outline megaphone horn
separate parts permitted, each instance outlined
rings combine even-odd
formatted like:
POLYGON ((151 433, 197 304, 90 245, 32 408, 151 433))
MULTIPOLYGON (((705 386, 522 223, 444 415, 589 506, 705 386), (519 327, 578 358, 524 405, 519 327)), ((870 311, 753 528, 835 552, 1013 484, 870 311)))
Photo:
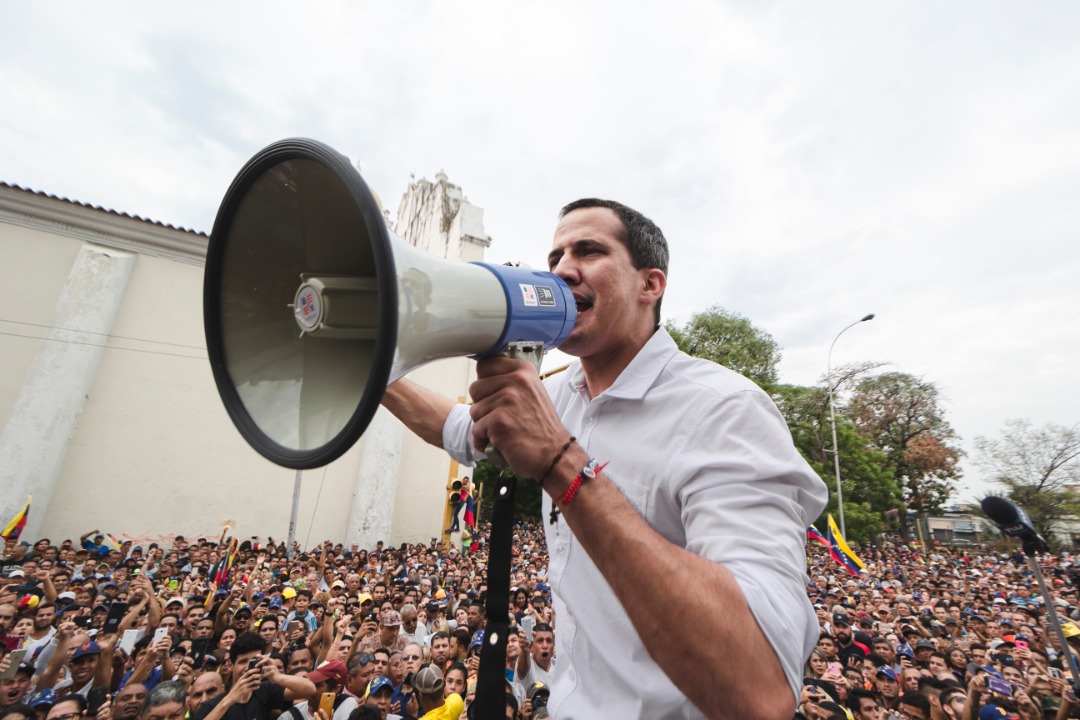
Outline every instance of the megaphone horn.
POLYGON ((321 142, 292 138, 272 144, 255 155, 234 179, 219 208, 208 247, 204 280, 204 320, 208 353, 218 391, 231 419, 247 442, 266 458, 288 468, 307 469, 328 464, 348 450, 363 433, 377 409, 387 385, 429 361, 454 356, 486 357, 528 344, 550 349, 567 339, 576 319, 576 304, 566 283, 551 273, 484 263, 458 263, 433 257, 401 241, 387 227, 376 199, 349 160, 321 142))

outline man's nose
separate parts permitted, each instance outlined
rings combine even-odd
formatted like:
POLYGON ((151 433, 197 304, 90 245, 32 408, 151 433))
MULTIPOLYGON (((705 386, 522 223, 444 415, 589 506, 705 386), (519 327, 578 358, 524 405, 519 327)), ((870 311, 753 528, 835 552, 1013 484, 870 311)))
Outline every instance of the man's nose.
POLYGON ((570 254, 563 254, 558 260, 554 267, 551 268, 550 272, 563 279, 569 285, 573 285, 580 281, 579 269, 577 263, 570 254))

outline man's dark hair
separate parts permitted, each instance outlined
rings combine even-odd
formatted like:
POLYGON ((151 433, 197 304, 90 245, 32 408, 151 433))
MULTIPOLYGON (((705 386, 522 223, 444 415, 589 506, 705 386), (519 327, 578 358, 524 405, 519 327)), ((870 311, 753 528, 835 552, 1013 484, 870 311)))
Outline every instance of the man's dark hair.
MULTIPOLYGON (((619 238, 628 249, 634 267, 639 270, 643 269, 658 268, 667 276, 668 271, 669 251, 667 242, 661 230, 648 218, 639 212, 615 201, 592 198, 583 198, 570 203, 562 208, 559 215, 560 220, 574 210, 585 208, 597 207, 610 209, 618 216, 623 226, 624 232, 619 238)), ((657 299, 655 307, 655 321, 658 328, 660 324, 660 314, 661 298, 657 299)))
POLYGON ((244 632, 236 638, 229 650, 229 657, 234 662, 242 654, 254 651, 261 653, 265 652, 266 648, 266 644, 262 637, 256 633, 244 632))
POLYGON ((877 703, 874 694, 862 688, 851 688, 848 692, 846 703, 848 709, 854 712, 859 712, 861 700, 868 699, 877 703))
POLYGON ((961 687, 950 687, 950 688, 942 692, 940 696, 940 701, 942 706, 947 705, 952 699, 956 695, 966 696, 966 691, 961 687))
POLYGON ((922 710, 926 714, 926 718, 930 716, 931 706, 929 699, 919 692, 902 694, 897 703, 898 705, 903 704, 922 710))
POLYGON ((442 639, 446 639, 449 643, 450 634, 445 631, 438 631, 432 634, 430 643, 428 643, 429 646, 434 643, 435 640, 442 639))
POLYGON ((70 693, 57 700, 57 704, 67 701, 72 701, 76 703, 80 715, 86 712, 88 706, 87 699, 83 696, 76 693, 70 693))
POLYGON ((381 720, 381 712, 377 706, 369 703, 360 706, 354 709, 349 716, 348 720, 381 720))
POLYGON ((935 677, 929 676, 920 676, 918 683, 918 691, 925 696, 939 696, 942 691, 949 687, 949 684, 935 677))
POLYGON ((36 717, 34 709, 24 704, 19 703, 5 708, 0 713, 0 720, 4 720, 8 717, 21 716, 25 718, 32 718, 36 717))
POLYGON ((888 664, 886 661, 881 655, 875 653, 871 653, 863 659, 871 661, 873 667, 877 668, 888 664))
POLYGON ((296 596, 303 596, 310 600, 312 599, 312 595, 311 591, 305 588, 301 588, 303 589, 296 590, 296 596))
POLYGON ((535 625, 533 630, 534 634, 537 632, 546 632, 554 634, 554 631, 551 625, 547 623, 539 623, 535 625))

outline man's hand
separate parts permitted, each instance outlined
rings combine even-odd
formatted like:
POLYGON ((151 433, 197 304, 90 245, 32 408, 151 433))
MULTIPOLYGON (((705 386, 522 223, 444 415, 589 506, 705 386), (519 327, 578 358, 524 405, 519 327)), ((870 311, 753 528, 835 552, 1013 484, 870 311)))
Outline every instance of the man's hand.
POLYGON ((111 695, 106 695, 106 698, 95 715, 95 720, 111 720, 112 716, 111 711, 111 695))
POLYGON ((70 641, 77 629, 77 626, 72 622, 68 621, 66 622, 62 622, 57 629, 57 635, 58 641, 70 641))
POLYGON ((474 403, 470 407, 470 414, 474 422, 472 433, 474 447, 483 452, 489 444, 499 451, 516 474, 527 477, 539 478, 545 473, 562 446, 571 436, 562 424, 534 366, 528 361, 497 356, 478 361, 476 368, 478 379, 469 387, 474 403))
POLYGON ((259 666, 244 671, 240 678, 234 685, 224 700, 231 705, 243 704, 249 701, 254 690, 258 688, 262 681, 262 671, 259 666))

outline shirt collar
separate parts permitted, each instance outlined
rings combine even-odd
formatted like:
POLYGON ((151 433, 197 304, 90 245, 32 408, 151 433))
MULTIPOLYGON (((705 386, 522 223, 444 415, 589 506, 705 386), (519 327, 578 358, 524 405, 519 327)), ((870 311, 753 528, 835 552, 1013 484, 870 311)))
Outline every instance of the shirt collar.
MULTIPOLYGON (((616 379, 613 384, 598 397, 605 397, 625 399, 641 399, 653 385, 670 360, 678 351, 678 347, 664 328, 660 326, 616 379)), ((584 372, 579 361, 573 364, 566 372, 566 381, 574 391, 586 397, 588 396, 584 372)))

